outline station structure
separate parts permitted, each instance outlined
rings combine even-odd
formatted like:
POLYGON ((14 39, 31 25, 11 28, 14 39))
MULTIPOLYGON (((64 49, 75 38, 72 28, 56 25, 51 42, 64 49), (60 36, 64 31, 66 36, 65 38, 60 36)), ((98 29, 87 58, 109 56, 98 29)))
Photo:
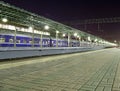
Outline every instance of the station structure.
POLYGON ((117 45, 115 44, 105 40, 99 37, 82 31, 63 24, 44 17, 27 11, 14 6, 9 4, 2 1, 0 1, 0 60, 7 59, 19 58, 30 57, 38 56, 59 54, 72 53, 84 51, 96 50, 101 49, 108 47, 112 47, 117 45))
MULTIPOLYGON (((32 47, 34 47, 34 36, 39 36, 41 40, 40 43, 42 43, 42 39, 44 36, 49 38, 52 37, 56 38, 56 47, 58 47, 58 39, 63 39, 63 38, 67 40, 68 42, 68 47, 70 47, 70 41, 74 40, 81 41, 87 41, 96 43, 109 44, 113 44, 103 39, 98 37, 84 32, 79 30, 54 21, 38 15, 16 7, 5 3, 4 2, 0 2, 0 33, 10 34, 14 34, 14 41, 14 47, 16 47, 16 41, 17 43, 16 37, 17 33, 18 34, 32 35, 32 39, 31 44, 32 42, 32 47)), ((2 38, 0 38, 0 42, 2 42, 5 40, 2 38)))

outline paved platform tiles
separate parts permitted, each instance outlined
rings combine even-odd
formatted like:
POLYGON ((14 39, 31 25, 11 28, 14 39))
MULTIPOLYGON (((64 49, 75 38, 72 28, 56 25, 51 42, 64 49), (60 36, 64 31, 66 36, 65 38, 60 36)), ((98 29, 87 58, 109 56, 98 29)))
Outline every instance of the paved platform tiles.
POLYGON ((63 55, 49 56, 32 58, 15 60, 16 61, 1 62, 0 65, 0 91, 120 91, 120 49, 112 48, 113 49, 108 49, 95 51, 91 52, 79 53, 63 55))

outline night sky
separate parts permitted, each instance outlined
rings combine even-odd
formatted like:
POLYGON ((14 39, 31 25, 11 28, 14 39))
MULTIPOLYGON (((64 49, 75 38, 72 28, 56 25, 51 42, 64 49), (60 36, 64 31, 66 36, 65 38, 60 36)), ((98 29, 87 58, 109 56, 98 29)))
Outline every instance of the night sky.
MULTIPOLYGON (((68 22, 71 21, 75 21, 87 19, 100 18, 105 18, 120 17, 120 5, 119 1, 115 2, 115 0, 114 1, 91 0, 2 0, 10 4, 15 6, 26 10, 37 14, 53 20, 63 23, 66 21, 68 22)), ((101 31, 97 31, 96 24, 87 25, 87 30, 86 32, 100 36, 111 41, 118 40, 116 41, 120 41, 120 23, 115 23, 113 24, 101 24, 100 27, 101 31)), ((83 29, 83 25, 78 25, 80 26, 72 26, 79 29, 83 29)))

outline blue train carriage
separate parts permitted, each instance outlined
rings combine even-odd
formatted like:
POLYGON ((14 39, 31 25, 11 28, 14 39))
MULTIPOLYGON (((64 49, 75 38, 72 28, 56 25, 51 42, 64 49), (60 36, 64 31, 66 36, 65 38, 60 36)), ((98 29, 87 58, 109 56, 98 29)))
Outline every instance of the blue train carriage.
MULTIPOLYGON (((24 35, 17 34, 16 37, 16 47, 32 47, 32 36, 24 35)), ((0 34, 0 47, 14 47, 14 35, 12 34, 0 34)), ((43 37, 42 42, 42 47, 56 47, 56 39, 54 38, 47 38, 43 37)), ((67 47, 68 45, 68 44, 67 40, 63 39, 58 39, 58 47, 67 47)), ((34 47, 40 47, 41 45, 40 44, 41 42, 39 37, 34 37, 34 47)))
MULTIPOLYGON (((0 34, 0 42, 1 40, 0 45, 2 47, 14 47, 14 35, 12 34, 0 34)), ((31 38, 25 36, 21 36, 20 35, 16 36, 16 46, 19 47, 27 47, 30 46, 28 47, 32 46, 30 44, 31 38)))
POLYGON ((80 47, 88 47, 88 42, 84 41, 80 41, 80 47))
MULTIPOLYGON (((23 35, 17 35, 16 38, 16 47, 32 47, 32 37, 31 36, 23 35)), ((14 47, 14 35, 12 34, 0 34, 0 47, 14 47)), ((34 37, 34 46, 36 47, 40 47, 40 38, 36 37, 34 37)), ((42 42, 43 46, 42 44, 43 47, 48 47, 49 41, 49 39, 47 38, 43 38, 42 42)))
MULTIPOLYGON (((58 47, 68 47, 68 41, 65 39, 58 39, 58 47)), ((57 45, 56 46, 57 43, 56 38, 50 38, 50 47, 56 47, 57 45)))
POLYGON ((14 43, 13 39, 14 41, 14 36, 13 35, 1 34, 0 35, 0 47, 11 47, 15 44, 12 43, 14 43))

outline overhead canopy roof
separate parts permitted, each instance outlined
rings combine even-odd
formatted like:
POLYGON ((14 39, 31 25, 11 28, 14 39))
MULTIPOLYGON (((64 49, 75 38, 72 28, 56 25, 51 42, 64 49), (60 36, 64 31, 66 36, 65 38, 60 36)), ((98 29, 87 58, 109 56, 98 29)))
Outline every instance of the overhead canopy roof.
POLYGON ((57 32, 55 31, 58 31, 62 33, 68 33, 72 34, 76 33, 80 36, 88 37, 89 36, 94 39, 96 38, 100 39, 102 38, 95 37, 95 36, 84 32, 68 26, 62 24, 46 18, 33 13, 31 13, 22 9, 16 7, 5 3, 4 2, 0 2, 0 16, 1 20, 3 18, 7 18, 9 22, 8 23, 8 24, 12 24, 18 26, 28 27, 31 26, 35 28, 36 29, 44 31, 44 26, 47 25, 50 27, 49 32, 53 31, 57 32))

